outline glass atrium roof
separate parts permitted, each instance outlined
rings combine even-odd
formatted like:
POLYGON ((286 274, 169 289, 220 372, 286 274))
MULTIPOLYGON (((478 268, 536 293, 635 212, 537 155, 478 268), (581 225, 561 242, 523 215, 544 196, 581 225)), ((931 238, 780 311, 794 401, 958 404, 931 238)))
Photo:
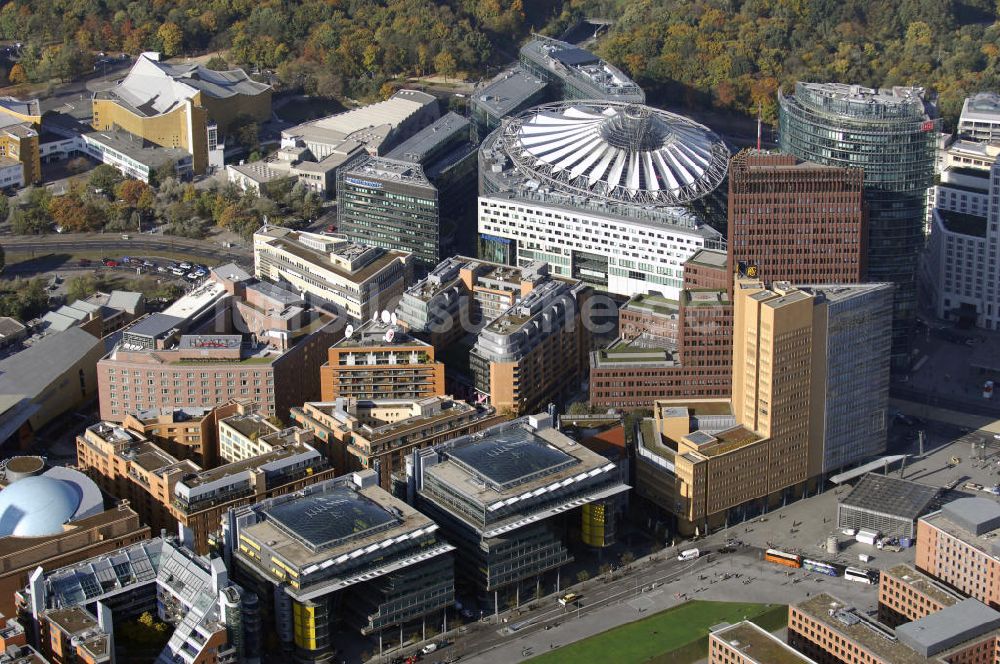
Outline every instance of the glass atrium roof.
POLYGON ((347 487, 338 487, 329 491, 306 496, 300 499, 284 502, 265 510, 267 518, 294 537, 303 540, 311 547, 318 548, 336 545, 346 540, 367 535, 371 533, 400 523, 398 518, 373 501, 347 487))
POLYGON ((528 431, 520 428, 513 428, 472 443, 448 450, 447 454, 450 459, 465 470, 501 490, 507 489, 543 476, 550 475, 579 463, 579 460, 540 439, 528 431))

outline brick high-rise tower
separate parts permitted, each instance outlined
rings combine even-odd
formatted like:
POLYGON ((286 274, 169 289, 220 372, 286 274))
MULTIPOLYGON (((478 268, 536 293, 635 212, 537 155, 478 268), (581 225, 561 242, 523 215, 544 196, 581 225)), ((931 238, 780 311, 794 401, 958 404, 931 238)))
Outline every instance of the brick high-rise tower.
POLYGON ((728 238, 729 265, 733 268, 741 261, 757 262, 761 276, 766 282, 787 281, 794 283, 856 283, 862 280, 866 265, 866 218, 863 200, 863 169, 825 166, 802 161, 791 155, 744 150, 732 158, 729 177, 728 238))

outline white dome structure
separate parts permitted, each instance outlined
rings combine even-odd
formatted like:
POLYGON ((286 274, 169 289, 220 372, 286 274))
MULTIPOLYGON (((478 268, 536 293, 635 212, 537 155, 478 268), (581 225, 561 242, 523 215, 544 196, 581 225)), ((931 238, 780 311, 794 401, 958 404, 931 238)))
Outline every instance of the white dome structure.
POLYGON ((74 516, 80 504, 81 497, 74 485, 55 479, 43 476, 34 476, 21 479, 11 484, 0 492, 0 536, 13 536, 34 537, 52 535, 62 531, 62 526, 74 516))
POLYGON ((505 123, 496 144, 525 176, 567 192, 619 202, 629 202, 658 206, 675 206, 691 202, 713 192, 725 178, 730 153, 720 138, 708 128, 682 116, 642 105, 594 100, 562 102, 538 106, 505 123))

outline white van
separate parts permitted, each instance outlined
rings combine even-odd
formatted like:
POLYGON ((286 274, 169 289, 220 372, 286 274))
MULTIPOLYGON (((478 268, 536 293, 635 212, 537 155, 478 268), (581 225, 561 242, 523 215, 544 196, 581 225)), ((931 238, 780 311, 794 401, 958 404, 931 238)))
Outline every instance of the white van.
POLYGON ((700 553, 699 549, 693 548, 681 552, 677 557, 678 561, 686 561, 696 559, 699 557, 700 553))

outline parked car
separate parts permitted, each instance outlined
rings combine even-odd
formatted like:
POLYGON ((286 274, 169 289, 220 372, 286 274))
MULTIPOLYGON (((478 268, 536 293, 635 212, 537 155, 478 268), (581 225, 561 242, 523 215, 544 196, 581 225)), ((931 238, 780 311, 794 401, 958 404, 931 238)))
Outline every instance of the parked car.
POLYGON ((115 267, 119 266, 119 262, 115 260, 111 259, 107 259, 103 261, 103 263, 106 267, 115 267))

